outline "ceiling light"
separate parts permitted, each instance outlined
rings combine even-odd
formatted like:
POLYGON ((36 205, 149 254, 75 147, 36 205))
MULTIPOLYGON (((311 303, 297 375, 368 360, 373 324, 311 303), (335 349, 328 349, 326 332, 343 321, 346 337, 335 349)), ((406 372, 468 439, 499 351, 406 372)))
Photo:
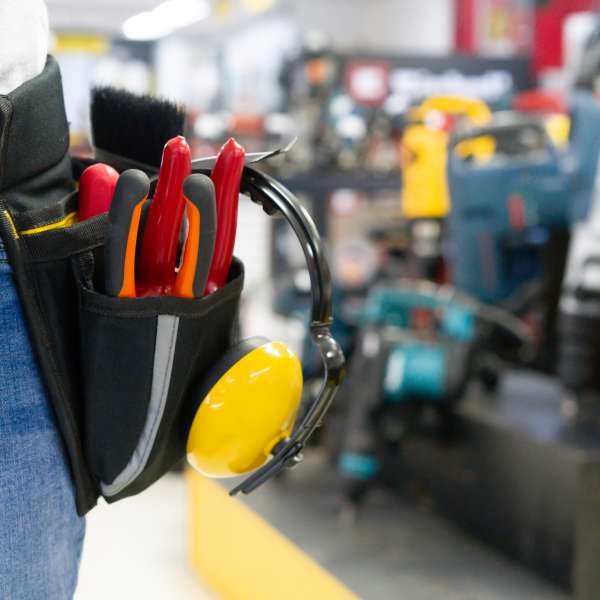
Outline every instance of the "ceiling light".
POLYGON ((210 15, 210 5, 204 0, 167 0, 158 6, 152 11, 158 19, 171 25, 174 29, 187 26, 204 19, 210 15))
POLYGON ((211 11, 207 0, 167 0, 150 11, 139 13, 129 18, 123 23, 122 30, 126 38, 133 40, 155 40, 171 33, 177 29, 191 25, 208 17, 211 11))
POLYGON ((125 37, 132 40, 152 40, 160 38, 172 32, 173 28, 169 25, 157 19, 153 12, 142 12, 129 18, 123 23, 122 30, 125 37))

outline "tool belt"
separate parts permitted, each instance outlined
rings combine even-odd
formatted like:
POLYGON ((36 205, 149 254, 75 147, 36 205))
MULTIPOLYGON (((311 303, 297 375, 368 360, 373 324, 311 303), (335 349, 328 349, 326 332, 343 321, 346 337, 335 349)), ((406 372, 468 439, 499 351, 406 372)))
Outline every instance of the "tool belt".
MULTIPOLYGON (((244 278, 244 266, 237 258, 233 261, 226 286, 198 300, 173 297, 118 298, 103 294, 104 242, 107 225, 107 213, 82 222, 75 222, 78 198, 75 191, 58 202, 26 212, 12 212, 0 197, 0 230, 14 274, 35 349, 70 460, 75 485, 78 512, 83 515, 93 507, 100 494, 110 503, 143 491, 185 456, 187 436, 200 400, 194 392, 236 337, 238 311, 244 278)), ((303 247, 313 284, 312 334, 326 362, 326 380, 318 400, 292 437, 250 481, 249 490, 295 459, 330 404, 341 377, 343 358, 327 329, 331 320, 329 275, 316 229, 306 212, 282 185, 251 167, 245 167, 241 188, 270 215, 283 215, 293 227, 303 247)))

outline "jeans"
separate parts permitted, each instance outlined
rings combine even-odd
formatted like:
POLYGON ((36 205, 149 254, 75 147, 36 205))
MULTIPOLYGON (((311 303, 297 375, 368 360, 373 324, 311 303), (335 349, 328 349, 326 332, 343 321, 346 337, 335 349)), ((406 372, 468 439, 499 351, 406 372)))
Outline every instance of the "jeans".
POLYGON ((85 528, 85 520, 76 515, 74 490, 60 434, 40 377, 4 248, 0 245, 0 600, 70 600, 74 593, 85 528))

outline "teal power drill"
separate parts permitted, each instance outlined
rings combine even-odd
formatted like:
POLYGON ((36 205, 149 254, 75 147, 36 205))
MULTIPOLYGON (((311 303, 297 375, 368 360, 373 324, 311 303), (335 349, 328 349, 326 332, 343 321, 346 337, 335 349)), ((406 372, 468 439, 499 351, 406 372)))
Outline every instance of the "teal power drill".
POLYGON ((490 348, 508 358, 531 341, 530 332, 518 319, 500 309, 483 305, 459 293, 453 287, 406 280, 392 286, 374 288, 368 297, 363 314, 363 328, 360 332, 347 379, 340 393, 348 409, 345 432, 338 458, 338 467, 347 484, 347 499, 353 504, 357 503, 379 475, 387 446, 393 437, 397 443, 410 433, 411 424, 418 420, 423 408, 430 407, 443 412, 450 411, 472 377, 485 374, 486 382, 492 382, 485 360, 490 348), (386 419, 392 413, 401 418, 386 419), (390 433, 390 423, 394 423, 395 431, 390 433))

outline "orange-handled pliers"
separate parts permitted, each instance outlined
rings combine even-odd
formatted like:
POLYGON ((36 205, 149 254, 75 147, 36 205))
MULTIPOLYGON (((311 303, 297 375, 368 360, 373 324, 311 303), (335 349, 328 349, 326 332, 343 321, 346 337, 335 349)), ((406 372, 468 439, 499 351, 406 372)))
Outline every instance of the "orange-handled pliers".
MULTIPOLYGON (((123 172, 118 180, 109 215, 108 228, 105 245, 105 291, 109 296, 133 298, 137 296, 135 269, 137 244, 143 205, 147 199, 150 187, 148 176, 140 170, 133 169, 123 172)), ((205 287, 214 249, 216 222, 215 195, 213 182, 206 175, 194 174, 186 179, 183 188, 188 220, 188 231, 181 265, 175 279, 172 295, 188 298, 201 298, 205 287)))
POLYGON ((181 266, 178 272, 173 290, 173 295, 186 298, 201 298, 204 292, 214 252, 216 231, 216 206, 214 185, 210 178, 201 174, 192 174, 186 178, 183 188, 188 222, 188 232, 185 244, 181 266))
POLYGON ((143 205, 148 196, 150 185, 149 177, 142 170, 132 169, 124 172, 119 176, 109 213, 107 234, 105 242, 105 291, 109 296, 136 298, 135 265, 137 241, 143 205))

